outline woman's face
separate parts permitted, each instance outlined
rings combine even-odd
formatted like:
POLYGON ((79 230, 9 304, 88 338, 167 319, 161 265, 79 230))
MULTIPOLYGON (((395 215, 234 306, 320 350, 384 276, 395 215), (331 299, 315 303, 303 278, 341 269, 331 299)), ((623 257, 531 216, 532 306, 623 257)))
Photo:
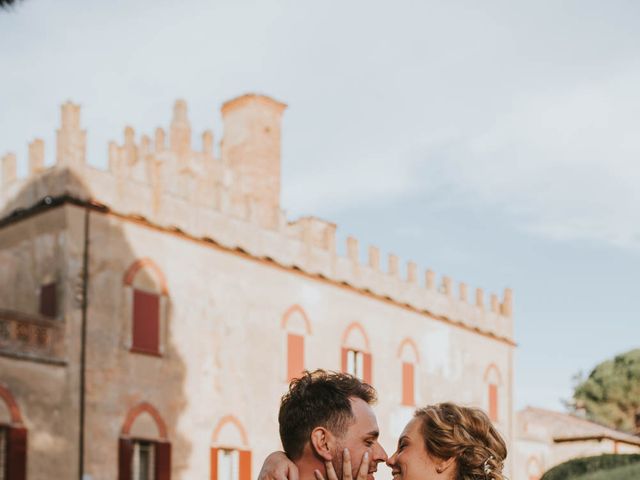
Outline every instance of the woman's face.
POLYGON ((427 453, 421 431, 421 420, 414 418, 407 424, 400 437, 398 443, 397 451, 388 459, 387 464, 392 470, 393 480, 427 480, 448 478, 444 475, 450 474, 450 472, 439 474, 436 470, 436 461, 427 453))

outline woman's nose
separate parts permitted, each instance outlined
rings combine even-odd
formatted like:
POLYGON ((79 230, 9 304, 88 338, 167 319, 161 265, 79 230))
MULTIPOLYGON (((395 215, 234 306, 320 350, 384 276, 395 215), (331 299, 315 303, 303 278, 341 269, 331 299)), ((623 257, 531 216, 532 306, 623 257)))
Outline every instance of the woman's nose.
POLYGON ((394 466, 396 459, 396 453, 398 452, 394 452, 394 454, 390 457, 388 458, 386 462, 387 466, 391 467, 394 466))

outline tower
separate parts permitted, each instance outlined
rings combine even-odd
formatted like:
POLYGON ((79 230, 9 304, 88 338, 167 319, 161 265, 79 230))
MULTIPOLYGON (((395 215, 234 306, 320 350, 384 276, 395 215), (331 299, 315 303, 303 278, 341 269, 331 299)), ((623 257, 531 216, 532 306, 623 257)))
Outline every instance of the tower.
POLYGON ((233 174, 231 185, 231 196, 234 203, 245 202, 262 224, 272 228, 276 225, 280 204, 280 180, 281 118, 286 105, 263 95, 247 94, 225 103, 222 108, 224 132, 221 148, 222 161, 226 164, 233 174))

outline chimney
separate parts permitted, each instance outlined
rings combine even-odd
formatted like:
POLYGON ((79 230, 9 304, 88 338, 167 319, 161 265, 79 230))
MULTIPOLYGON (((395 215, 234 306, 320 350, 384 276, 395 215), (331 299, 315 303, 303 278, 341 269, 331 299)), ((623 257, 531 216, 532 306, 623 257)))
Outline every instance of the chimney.
POLYGON ((221 150, 222 161, 231 168, 234 177, 231 189, 232 201, 239 203, 247 196, 258 202, 261 211, 270 212, 271 217, 279 210, 280 188, 281 117, 286 105, 268 97, 254 94, 248 94, 229 101, 221 108, 224 128, 221 150))

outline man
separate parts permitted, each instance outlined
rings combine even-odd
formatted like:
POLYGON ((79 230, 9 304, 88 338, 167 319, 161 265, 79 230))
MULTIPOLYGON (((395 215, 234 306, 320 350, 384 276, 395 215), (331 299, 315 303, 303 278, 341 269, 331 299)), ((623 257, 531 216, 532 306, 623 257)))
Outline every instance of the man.
POLYGON ((331 462, 340 480, 342 476, 343 453, 347 448, 351 458, 352 470, 352 478, 356 478, 360 466, 368 464, 368 480, 372 480, 378 464, 387 460, 387 454, 378 442, 379 432, 376 418, 371 406, 376 400, 376 392, 371 386, 348 374, 316 370, 312 372, 305 372, 302 377, 292 381, 288 392, 282 397, 279 415, 279 427, 282 444, 286 454, 297 467, 300 480, 315 480, 314 471, 325 472, 325 462, 331 462))

